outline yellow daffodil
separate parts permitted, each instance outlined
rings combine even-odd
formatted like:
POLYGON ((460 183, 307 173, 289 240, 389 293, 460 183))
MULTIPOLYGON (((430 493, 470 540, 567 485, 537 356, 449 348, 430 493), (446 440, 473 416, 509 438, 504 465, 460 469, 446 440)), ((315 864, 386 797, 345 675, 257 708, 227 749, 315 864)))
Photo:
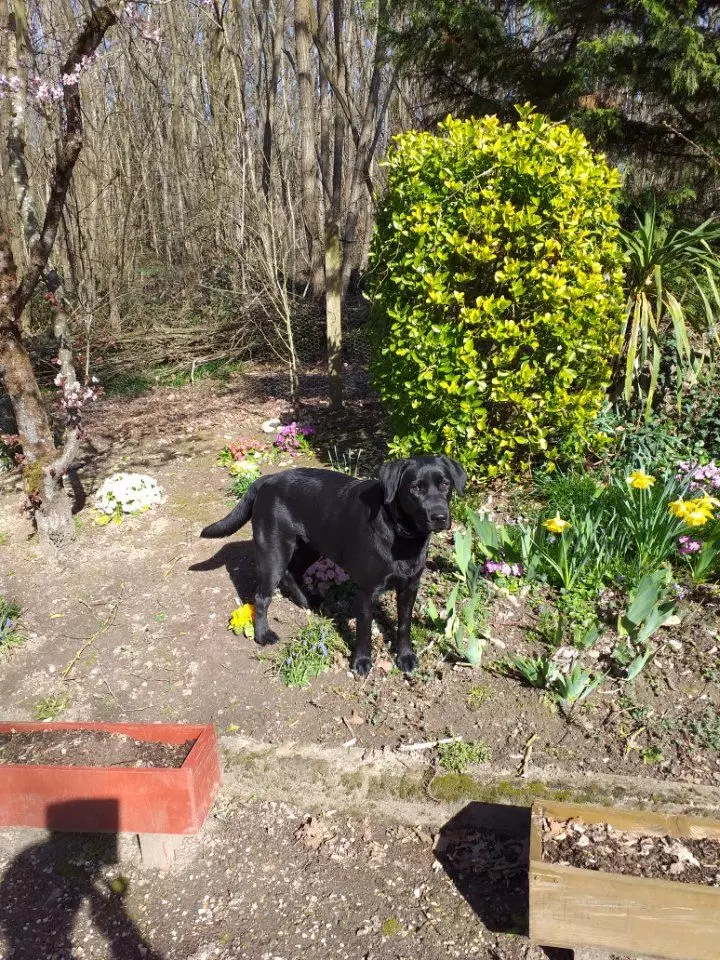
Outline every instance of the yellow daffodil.
POLYGON ((669 511, 675 516, 681 519, 684 519, 690 508, 688 503, 683 500, 677 500, 670 503, 668 507, 669 511))
POLYGON ((570 527, 571 523, 561 518, 558 512, 555 517, 544 521, 543 526, 552 533, 557 534, 562 534, 566 528, 570 527))
POLYGON ((677 500, 669 503, 669 510, 675 516, 681 519, 690 527, 704 526, 710 520, 714 519, 713 509, 720 506, 720 501, 707 494, 689 501, 677 500))
POLYGON ((694 527, 704 526, 711 518, 705 510, 696 507, 696 508, 688 510, 683 519, 687 526, 694 527))
POLYGON ((647 489, 655 484, 655 478, 641 470, 633 470, 630 475, 626 478, 627 483, 633 488, 641 490, 647 489))
POLYGON ((232 630, 236 635, 243 634, 247 637, 252 637, 254 634, 254 623, 255 613, 253 604, 246 603, 234 610, 229 618, 228 629, 232 630))
POLYGON ((706 494, 701 497, 696 499, 695 502, 697 508, 705 511, 709 514, 709 518, 712 519, 713 513, 713 509, 720 506, 720 500, 706 494))

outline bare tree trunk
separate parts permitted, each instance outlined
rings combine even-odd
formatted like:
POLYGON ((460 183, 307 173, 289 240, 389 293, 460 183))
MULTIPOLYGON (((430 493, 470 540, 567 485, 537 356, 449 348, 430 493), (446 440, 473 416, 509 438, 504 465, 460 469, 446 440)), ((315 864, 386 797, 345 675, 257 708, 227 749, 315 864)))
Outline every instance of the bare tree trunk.
POLYGON ((266 108, 263 135, 263 164, 262 183, 264 195, 267 201, 269 195, 272 169, 273 130, 276 98, 283 47, 283 41, 285 21, 285 0, 279 0, 276 4, 276 16, 273 34, 272 57, 272 62, 266 100, 266 108))
POLYGON ((19 324, 12 311, 12 304, 17 288, 17 275, 7 230, 0 219, 0 380, 11 401, 25 459, 23 478, 30 505, 41 505, 41 510, 36 513, 38 532, 43 542, 59 546, 65 545, 74 534, 70 502, 62 485, 62 476, 75 454, 75 450, 70 451, 70 461, 58 460, 49 416, 41 396, 30 358, 21 336, 19 324))
MULTIPOLYGON (((326 328, 331 408, 341 409, 343 401, 342 378, 342 317, 343 307, 341 221, 343 178, 343 159, 346 125, 343 110, 336 103, 334 123, 333 177, 331 201, 326 216, 325 268, 326 280, 326 328)), ((347 88, 346 66, 342 39, 343 17, 342 0, 333 0, 333 27, 334 33, 337 88, 343 90, 347 88)))
POLYGON ((311 0, 295 0, 295 38, 299 107, 300 153, 300 183, 304 223, 310 263, 312 290, 318 296, 323 290, 322 266, 317 218, 317 169, 314 116, 315 112, 314 80, 311 61, 311 0))
MULTIPOLYGON (((320 86, 320 150, 321 190, 320 202, 324 208, 326 202, 330 201, 332 194, 332 154, 331 143, 332 109, 328 76, 324 61, 320 58, 319 72, 320 86)), ((328 0, 318 0, 318 24, 317 33, 319 46, 323 48, 327 46, 328 40, 328 21, 329 17, 328 0)))

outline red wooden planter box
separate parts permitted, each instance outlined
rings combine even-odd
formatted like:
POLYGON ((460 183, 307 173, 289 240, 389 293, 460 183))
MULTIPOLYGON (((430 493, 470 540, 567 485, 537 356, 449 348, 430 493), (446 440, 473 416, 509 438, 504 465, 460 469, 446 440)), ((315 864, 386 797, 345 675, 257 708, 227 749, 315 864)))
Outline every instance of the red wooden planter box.
POLYGON ((80 731, 84 730, 126 734, 135 739, 155 742, 182 743, 190 739, 196 740, 181 768, 98 767, 20 764, 0 764, 0 826, 44 827, 53 830, 87 832, 120 832, 174 834, 194 834, 200 829, 219 790, 221 778, 216 732, 212 725, 110 723, 60 723, 0 722, 0 733, 57 730, 80 731))

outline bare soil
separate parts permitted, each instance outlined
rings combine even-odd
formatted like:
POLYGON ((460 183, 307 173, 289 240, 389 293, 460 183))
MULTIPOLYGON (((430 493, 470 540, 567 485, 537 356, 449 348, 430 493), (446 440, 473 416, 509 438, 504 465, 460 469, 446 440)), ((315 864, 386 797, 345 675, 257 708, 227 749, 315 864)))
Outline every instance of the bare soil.
POLYGON ((579 820, 558 821, 546 818, 543 822, 543 861, 597 871, 641 877, 647 877, 720 887, 720 841, 708 838, 679 839, 668 836, 646 835, 636 832, 618 831, 608 824, 586 824, 579 820))
MULTIPOLYGON (((306 690, 286 690, 272 667, 279 648, 263 648, 226 630, 228 617, 236 604, 254 599, 255 573, 251 525, 224 542, 201 541, 199 529, 229 511, 228 471, 215 463, 222 445, 242 434, 267 439, 259 427, 269 416, 292 417, 281 375, 262 370, 236 377, 227 387, 207 382, 180 389, 162 388, 134 400, 103 398, 88 418, 85 463, 72 480, 77 496, 77 540, 63 555, 48 561, 19 510, 22 497, 10 481, 0 487, 0 595, 20 602, 27 641, 4 656, 0 678, 0 704, 7 719, 33 719, 40 700, 56 697, 66 720, 150 720, 214 722, 219 729, 273 742, 293 739, 339 746, 351 737, 366 747, 397 746, 454 735, 486 743, 494 759, 520 768, 527 742, 534 733, 531 764, 546 768, 614 772, 712 784, 720 782, 720 714, 717 598, 709 593, 685 603, 683 626, 664 631, 665 644, 650 669, 632 687, 607 681, 589 703, 565 717, 543 695, 493 671, 493 661, 506 654, 538 652, 539 618, 523 595, 495 595, 483 671, 452 663, 425 628, 420 611, 429 591, 447 589, 451 534, 435 536, 413 628, 422 667, 411 679, 396 670, 392 650, 396 617, 391 595, 378 615, 374 672, 361 682, 350 674, 344 658, 306 690), (151 473, 167 492, 167 502, 149 512, 102 528, 94 524, 91 497, 103 479, 118 469, 151 473)), ((300 419, 317 427, 315 459, 294 461, 325 466, 332 446, 367 449, 360 463, 368 472, 382 456, 383 436, 377 404, 351 385, 346 413, 332 416, 322 399, 323 380, 310 377, 304 385, 307 403, 300 419)), ((307 622, 307 613, 279 594, 269 608, 274 630, 286 641, 307 622)), ((325 609, 352 642, 352 609, 341 601, 325 609)))
POLYGON ((181 767, 190 752, 195 741, 191 739, 179 744, 153 741, 136 740, 122 733, 98 731, 47 730, 38 732, 28 731, 12 731, 0 734, 0 764, 52 765, 90 767, 181 767))
POLYGON ((200 838, 188 838, 183 862, 170 874, 148 872, 114 837, 84 837, 56 834, 35 841, 14 855, 0 853, 0 957, 20 960, 76 959, 151 960, 335 960, 439 960, 474 957, 496 960, 545 960, 546 954, 526 941, 527 869, 521 843, 508 846, 506 838, 493 832, 459 828, 439 837, 411 827, 365 819, 330 809, 325 815, 310 816, 296 803, 228 803, 221 798, 200 838), (497 870, 496 850, 503 849, 502 870, 497 870))

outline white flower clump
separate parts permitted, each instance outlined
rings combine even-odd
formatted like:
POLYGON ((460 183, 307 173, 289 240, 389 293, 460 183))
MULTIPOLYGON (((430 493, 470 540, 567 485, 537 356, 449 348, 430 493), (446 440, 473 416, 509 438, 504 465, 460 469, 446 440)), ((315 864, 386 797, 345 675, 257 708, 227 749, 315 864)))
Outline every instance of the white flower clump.
POLYGON ((116 473, 105 480, 96 494, 95 503, 98 510, 108 515, 112 515, 119 512, 131 514, 146 510, 165 499, 162 489, 152 477, 146 475, 131 473, 116 473))

